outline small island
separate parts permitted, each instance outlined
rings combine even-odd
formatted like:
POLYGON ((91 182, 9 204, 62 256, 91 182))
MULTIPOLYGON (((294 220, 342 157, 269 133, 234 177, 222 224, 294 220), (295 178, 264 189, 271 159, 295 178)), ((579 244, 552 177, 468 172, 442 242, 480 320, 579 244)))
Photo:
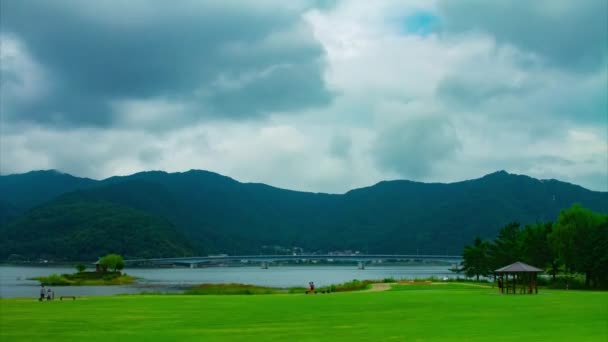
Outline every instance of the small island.
POLYGON ((124 285, 133 283, 137 278, 121 272, 125 265, 124 259, 119 254, 108 254, 95 263, 96 267, 96 271, 86 271, 86 266, 82 264, 75 265, 77 272, 73 274, 52 274, 48 276, 42 276, 31 279, 39 281, 41 285, 50 286, 75 286, 98 285, 124 285))

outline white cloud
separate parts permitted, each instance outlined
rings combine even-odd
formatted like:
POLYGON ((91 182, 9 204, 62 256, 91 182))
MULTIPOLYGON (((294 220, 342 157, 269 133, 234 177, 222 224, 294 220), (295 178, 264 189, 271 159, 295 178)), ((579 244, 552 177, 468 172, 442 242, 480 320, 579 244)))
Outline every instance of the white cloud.
MULTIPOLYGON (((455 9, 446 10, 434 2, 418 1, 341 1, 333 8, 311 10, 303 14, 304 23, 267 35, 260 42, 234 41, 222 45, 224 56, 246 58, 248 53, 271 56, 271 50, 293 45, 316 45, 308 40, 317 40, 323 49, 323 82, 336 97, 329 105, 298 109, 280 106, 268 115, 238 121, 193 119, 201 108, 178 97, 124 98, 113 102, 114 127, 60 129, 38 126, 5 127, 0 146, 0 172, 19 172, 39 168, 56 168, 79 175, 98 178, 150 169, 182 171, 194 168, 215 171, 243 181, 262 182, 286 188, 311 191, 340 192, 390 178, 405 178, 427 181, 454 181, 473 178, 501 169, 543 178, 558 178, 598 190, 608 191, 608 101, 605 89, 608 84, 608 69, 605 65, 591 72, 588 68, 581 72, 570 64, 547 62, 560 59, 546 55, 561 49, 527 49, 527 39, 518 40, 494 27, 449 29, 450 24, 431 32, 403 30, 404 20, 417 13, 437 13, 441 25, 455 9)), ((231 72, 229 66, 215 78, 211 88, 202 86, 203 98, 212 89, 226 92, 226 101, 237 103, 257 81, 284 72, 293 65, 279 62, 259 68, 247 68, 245 72, 231 72)), ((264 101, 263 96, 284 96, 279 93, 261 91, 254 101, 264 101)), ((19 60, 22 65, 36 63, 24 57, 19 60)), ((563 10, 550 6, 559 18, 563 10)), ((537 5, 529 16, 538 16, 537 5)))

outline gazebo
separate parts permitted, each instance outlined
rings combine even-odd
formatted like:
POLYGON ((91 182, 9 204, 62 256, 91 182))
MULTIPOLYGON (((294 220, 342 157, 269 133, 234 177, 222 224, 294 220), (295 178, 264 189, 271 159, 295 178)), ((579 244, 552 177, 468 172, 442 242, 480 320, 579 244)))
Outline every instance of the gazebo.
POLYGON ((521 283, 520 293, 526 293, 530 294, 534 293, 538 294, 537 281, 537 274, 543 272, 543 270, 519 261, 494 271, 498 276, 499 290, 501 293, 505 293, 505 288, 507 294, 510 292, 516 295, 517 291, 517 284, 521 283), (511 284, 509 284, 509 275, 511 275, 511 284), (505 278, 503 280, 503 274, 505 278))

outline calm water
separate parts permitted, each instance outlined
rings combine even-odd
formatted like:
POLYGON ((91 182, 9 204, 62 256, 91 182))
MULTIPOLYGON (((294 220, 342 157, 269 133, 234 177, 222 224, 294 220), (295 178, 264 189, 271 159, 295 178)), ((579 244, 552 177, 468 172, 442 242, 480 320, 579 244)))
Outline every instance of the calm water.
MULTIPOLYGON (((56 297, 64 295, 86 296, 91 295, 110 295, 130 293, 155 292, 174 292, 181 291, 185 286, 203 283, 241 283, 275 287, 289 287, 296 286, 305 287, 309 281, 314 281, 317 286, 321 286, 349 281, 356 279, 381 279, 391 277, 395 279, 410 279, 434 276, 455 278, 455 274, 448 270, 449 266, 369 266, 364 270, 358 270, 355 265, 344 266, 279 266, 262 269, 258 267, 220 267, 191 269, 187 268, 145 269, 124 269, 127 274, 142 278, 135 284, 124 286, 80 286, 64 287, 58 286, 52 287, 56 297)), ((39 283, 26 278, 53 274, 74 273, 75 269, 66 267, 38 267, 0 266, 0 297, 37 297, 39 289, 39 283)))

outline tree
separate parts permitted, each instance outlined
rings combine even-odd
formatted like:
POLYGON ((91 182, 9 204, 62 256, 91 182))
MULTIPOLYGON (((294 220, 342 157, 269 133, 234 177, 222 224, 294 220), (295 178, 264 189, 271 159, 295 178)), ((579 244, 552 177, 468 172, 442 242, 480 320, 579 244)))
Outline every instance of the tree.
POLYGON ((488 252, 490 256, 492 268, 498 268, 515 262, 521 259, 521 232, 519 223, 514 222, 506 225, 500 230, 497 237, 489 247, 488 252))
POLYGON ((85 271, 86 267, 84 264, 80 263, 75 266, 79 274, 80 273, 81 273, 85 271))
POLYGON ((559 264, 548 238, 552 231, 553 223, 549 222, 544 224, 540 223, 532 225, 527 225, 521 232, 521 249, 522 257, 525 262, 535 266, 545 268, 549 267, 554 281, 558 270, 559 264))
POLYGON ((590 251, 593 257, 593 262, 591 266, 593 276, 594 286, 599 287, 608 288, 608 215, 594 232, 592 239, 595 243, 591 251, 590 251))
POLYGON ((549 236, 549 240, 555 253, 564 265, 567 271, 572 273, 577 272, 584 273, 586 286, 600 286, 602 281, 606 276, 606 267, 607 258, 608 234, 606 231, 608 227, 606 223, 608 219, 606 215, 599 214, 575 204, 571 207, 561 211, 556 224, 553 230, 549 236))
POLYGON ((480 237, 476 237, 472 246, 467 245, 464 249, 463 256, 463 270, 468 277, 475 276, 478 282, 480 276, 487 276, 491 271, 489 255, 488 254, 489 243, 486 241, 482 241, 480 237))
POLYGON ((109 254, 101 258, 99 262, 101 266, 105 269, 113 269, 115 273, 116 272, 123 269, 125 265, 124 259, 123 259, 121 255, 115 254, 109 254))

